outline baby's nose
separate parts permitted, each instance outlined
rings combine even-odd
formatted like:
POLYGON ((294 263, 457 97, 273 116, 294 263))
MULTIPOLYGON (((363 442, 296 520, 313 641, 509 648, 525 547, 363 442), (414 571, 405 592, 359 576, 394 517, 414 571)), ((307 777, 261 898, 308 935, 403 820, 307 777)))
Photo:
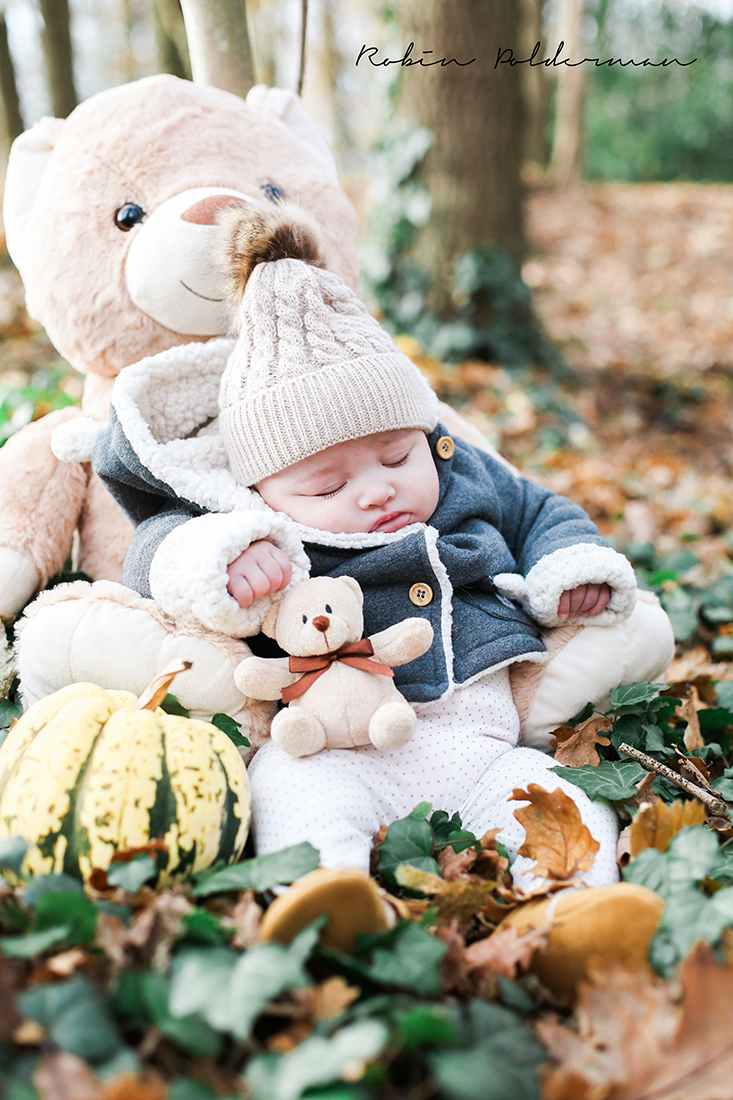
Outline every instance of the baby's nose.
POLYGON ((312 621, 317 630, 324 633, 329 629, 330 623, 330 619, 326 616, 316 616, 312 621))
POLYGON ((384 482, 373 484, 363 492, 359 502, 362 508, 367 508, 377 506, 382 506, 395 496, 395 492, 394 488, 389 482, 385 481, 384 482))

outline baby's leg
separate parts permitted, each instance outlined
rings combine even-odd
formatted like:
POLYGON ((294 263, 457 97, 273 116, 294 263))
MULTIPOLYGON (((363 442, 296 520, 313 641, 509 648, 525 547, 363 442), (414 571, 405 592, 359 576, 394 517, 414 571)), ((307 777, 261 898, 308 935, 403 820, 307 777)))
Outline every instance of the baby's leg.
POLYGON ((644 680, 655 681, 662 678, 674 655, 674 639, 672 627, 668 617, 653 594, 640 591, 633 614, 622 623, 609 626, 586 625, 574 633, 572 628, 560 627, 549 635, 570 636, 570 640, 553 655, 552 640, 546 638, 551 659, 543 666, 523 666, 521 687, 517 672, 512 672, 515 698, 522 720, 524 744, 547 751, 550 733, 580 711, 589 701, 603 711, 609 705, 608 694, 613 687, 644 680))
MULTIPOLYGON (((318 849, 323 868, 349 867, 368 871, 371 848, 379 828, 407 815, 422 801, 430 802, 433 808, 456 812, 480 775, 516 741, 517 732, 510 733, 510 744, 494 737, 477 735, 470 730, 471 714, 465 711, 465 725, 450 725, 443 712, 449 705, 440 705, 429 718, 419 716, 414 737, 405 745, 391 750, 367 746, 356 749, 335 749, 300 758, 290 757, 271 742, 259 750, 248 769, 252 788, 252 822, 257 854, 266 854, 306 840, 318 849)), ((509 709, 513 711, 507 676, 505 694, 509 709)), ((431 708, 421 707, 421 715, 431 708)))
POLYGON ((600 846, 590 870, 581 872, 578 877, 588 886, 601 886, 618 882, 619 874, 616 860, 618 829, 616 815, 610 807, 600 801, 592 802, 579 787, 548 771, 554 764, 552 758, 534 749, 519 748, 508 750, 486 770, 459 811, 465 827, 480 836, 490 829, 500 828, 499 838, 507 848, 514 882, 528 890, 537 880, 532 870, 536 863, 527 857, 517 855, 525 839, 525 830, 513 813, 528 803, 511 800, 514 788, 527 789, 528 783, 534 783, 549 791, 559 788, 575 802, 583 822, 600 846))

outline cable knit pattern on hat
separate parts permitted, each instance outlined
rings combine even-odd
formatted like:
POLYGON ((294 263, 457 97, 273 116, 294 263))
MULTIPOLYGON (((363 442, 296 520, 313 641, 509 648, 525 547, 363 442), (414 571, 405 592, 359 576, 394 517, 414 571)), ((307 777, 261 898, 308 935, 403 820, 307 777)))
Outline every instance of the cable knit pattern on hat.
POLYGON ((235 478, 246 487, 336 443, 388 430, 407 429, 433 430, 438 418, 438 401, 418 368, 400 350, 339 276, 292 258, 259 264, 248 280, 241 308, 242 332, 223 375, 220 392, 220 427, 235 478))

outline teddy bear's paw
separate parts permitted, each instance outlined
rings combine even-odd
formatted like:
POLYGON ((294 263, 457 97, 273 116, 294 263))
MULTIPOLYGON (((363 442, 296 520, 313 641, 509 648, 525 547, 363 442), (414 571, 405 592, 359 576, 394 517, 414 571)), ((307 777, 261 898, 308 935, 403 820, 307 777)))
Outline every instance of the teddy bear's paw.
POLYGON ((273 720, 271 728, 271 738, 276 745, 291 756, 298 757, 311 755, 326 747, 326 736, 324 728, 317 718, 302 709, 292 708, 280 711, 273 720))
POLYGON ((320 868, 300 878, 285 894, 277 898, 265 913, 260 928, 262 941, 289 944, 296 935, 320 916, 327 915, 328 921, 321 935, 320 943, 352 954, 357 935, 385 931, 396 919, 384 902, 375 882, 361 871, 354 869, 328 869, 320 868))
POLYGON ((640 884, 622 883, 600 887, 566 891, 524 904, 503 919, 498 928, 514 927, 520 936, 539 928, 547 931, 547 942, 534 953, 531 969, 557 998, 569 1004, 574 1002, 578 982, 586 979, 593 965, 639 969, 646 966, 649 947, 664 910, 664 902, 659 896, 640 884))
POLYGON ((417 721, 415 713, 408 703, 395 701, 386 703, 375 711, 369 723, 369 738, 373 745, 380 749, 396 748, 406 743, 413 735, 417 721))

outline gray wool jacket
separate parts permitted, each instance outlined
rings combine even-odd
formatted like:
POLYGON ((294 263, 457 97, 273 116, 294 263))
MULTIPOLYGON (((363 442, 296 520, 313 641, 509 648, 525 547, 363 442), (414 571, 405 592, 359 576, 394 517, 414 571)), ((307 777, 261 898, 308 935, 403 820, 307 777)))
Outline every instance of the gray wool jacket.
POLYGON ((439 504, 428 522, 390 533, 334 535, 305 527, 269 509, 257 494, 234 483, 215 424, 217 383, 232 344, 224 340, 170 350, 123 371, 115 385, 109 425, 94 431, 93 468, 137 528, 125 562, 124 584, 155 600, 174 618, 233 636, 255 635, 273 598, 266 597, 241 610, 226 591, 226 566, 252 542, 265 537, 281 546, 294 561, 293 584, 309 575, 351 575, 364 591, 365 632, 370 635, 414 614, 430 619, 436 640, 426 655, 394 671, 396 685, 411 702, 437 699, 493 670, 520 660, 545 661, 541 629, 561 624, 556 610, 561 591, 585 583, 610 583, 611 602, 593 624, 618 622, 631 614, 637 594, 633 571, 625 558, 606 545, 597 528, 578 506, 512 471, 494 457, 455 438, 454 454, 444 459, 434 445, 448 433, 439 425, 429 438, 440 483, 439 504), (179 360, 188 351, 188 373, 179 360), (211 382, 208 402, 203 377, 211 382))

